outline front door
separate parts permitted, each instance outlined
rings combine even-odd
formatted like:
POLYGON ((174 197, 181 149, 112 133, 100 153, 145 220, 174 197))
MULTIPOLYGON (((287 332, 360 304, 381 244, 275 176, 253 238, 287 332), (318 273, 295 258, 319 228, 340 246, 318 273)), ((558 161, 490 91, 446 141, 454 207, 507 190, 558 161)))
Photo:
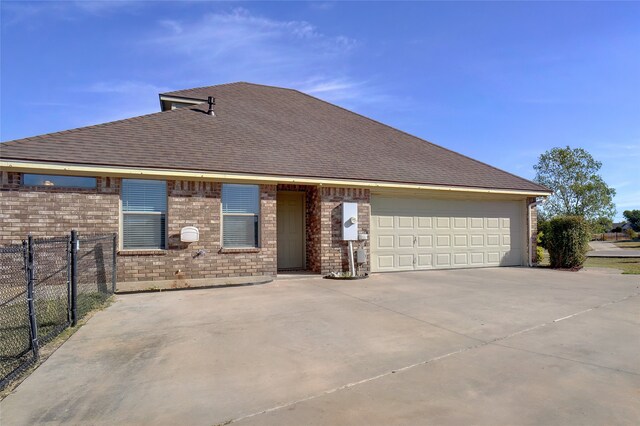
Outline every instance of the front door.
POLYGON ((295 269, 305 269, 305 263, 304 197, 304 192, 278 192, 277 197, 277 254, 278 270, 295 269))

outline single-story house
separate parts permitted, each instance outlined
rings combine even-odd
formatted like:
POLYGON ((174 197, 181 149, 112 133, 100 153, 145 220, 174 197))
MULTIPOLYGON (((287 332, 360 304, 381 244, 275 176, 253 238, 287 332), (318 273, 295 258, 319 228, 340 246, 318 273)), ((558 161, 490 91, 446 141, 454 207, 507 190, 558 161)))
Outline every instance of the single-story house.
POLYGON ((619 222, 617 223, 613 223, 611 227, 611 228, 607 231, 611 233, 620 232, 625 232, 628 230, 633 228, 629 222, 619 222))
POLYGON ((28 232, 36 236, 62 235, 73 228, 84 234, 119 233, 118 284, 154 281, 159 285, 183 286, 204 285, 213 278, 275 276, 278 272, 299 270, 322 274, 349 269, 348 244, 343 239, 343 203, 357 209, 357 236, 353 250, 360 249, 359 270, 375 272, 527 265, 535 254, 535 199, 551 194, 545 187, 296 90, 241 82, 160 94, 161 112, 122 120, 1 143, 0 244, 18 243, 28 232), (184 242, 180 235, 184 227, 195 227, 200 236, 196 242, 184 242))

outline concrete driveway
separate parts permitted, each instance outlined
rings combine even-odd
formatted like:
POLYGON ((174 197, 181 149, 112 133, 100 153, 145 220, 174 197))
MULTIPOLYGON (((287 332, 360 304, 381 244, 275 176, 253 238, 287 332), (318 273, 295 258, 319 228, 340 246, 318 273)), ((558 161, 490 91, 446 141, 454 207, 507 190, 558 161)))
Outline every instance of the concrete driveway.
POLYGON ((640 257, 640 250, 624 249, 615 245, 613 242, 603 241, 591 241, 589 243, 591 250, 587 254, 588 257, 610 257, 619 258, 621 257, 628 258, 640 257))
POLYGON ((119 296, 113 306, 97 314, 0 404, 0 422, 3 426, 35 424, 154 424, 216 425, 231 421, 238 424, 309 425, 364 424, 466 424, 508 425, 639 424, 640 418, 640 277, 583 271, 577 273, 521 268, 488 269, 382 274, 361 281, 341 282, 314 278, 283 280, 261 286, 129 295, 119 296))

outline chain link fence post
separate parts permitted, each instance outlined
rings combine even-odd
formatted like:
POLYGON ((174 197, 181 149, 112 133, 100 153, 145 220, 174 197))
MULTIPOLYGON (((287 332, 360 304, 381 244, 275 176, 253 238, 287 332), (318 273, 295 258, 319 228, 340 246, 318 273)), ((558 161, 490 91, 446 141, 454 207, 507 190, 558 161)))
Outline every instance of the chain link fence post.
POLYGON ((76 326, 78 318, 77 303, 78 294, 77 287, 77 264, 78 242, 78 235, 76 230, 72 230, 71 235, 70 244, 71 248, 70 252, 71 256, 71 279, 70 277, 71 285, 71 325, 76 326))
POLYGON ((38 359, 39 353, 38 330, 35 308, 34 297, 35 266, 34 263, 34 243, 33 238, 30 234, 27 240, 22 242, 25 249, 25 260, 27 284, 27 298, 29 321, 30 328, 31 346, 34 358, 38 359))

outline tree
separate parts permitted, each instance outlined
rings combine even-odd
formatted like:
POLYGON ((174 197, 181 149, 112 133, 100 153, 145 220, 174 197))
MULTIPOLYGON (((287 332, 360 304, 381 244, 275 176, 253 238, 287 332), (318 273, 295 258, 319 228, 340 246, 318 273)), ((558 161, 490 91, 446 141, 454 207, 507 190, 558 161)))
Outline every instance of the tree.
POLYGON ((542 154, 534 168, 536 172, 535 181, 553 190, 552 194, 541 208, 551 217, 560 215, 569 216, 582 216, 592 223, 599 218, 612 218, 616 211, 613 201, 616 191, 607 185, 598 173, 603 163, 595 160, 586 150, 580 148, 572 149, 568 146, 564 148, 554 148, 542 154))
POLYGON ((627 210, 623 212, 624 216, 630 224, 634 231, 640 232, 640 210, 627 210))
POLYGON ((598 234, 607 232, 612 229, 613 221, 609 218, 604 217, 600 217, 590 222, 591 229, 593 233, 598 233, 598 234))

